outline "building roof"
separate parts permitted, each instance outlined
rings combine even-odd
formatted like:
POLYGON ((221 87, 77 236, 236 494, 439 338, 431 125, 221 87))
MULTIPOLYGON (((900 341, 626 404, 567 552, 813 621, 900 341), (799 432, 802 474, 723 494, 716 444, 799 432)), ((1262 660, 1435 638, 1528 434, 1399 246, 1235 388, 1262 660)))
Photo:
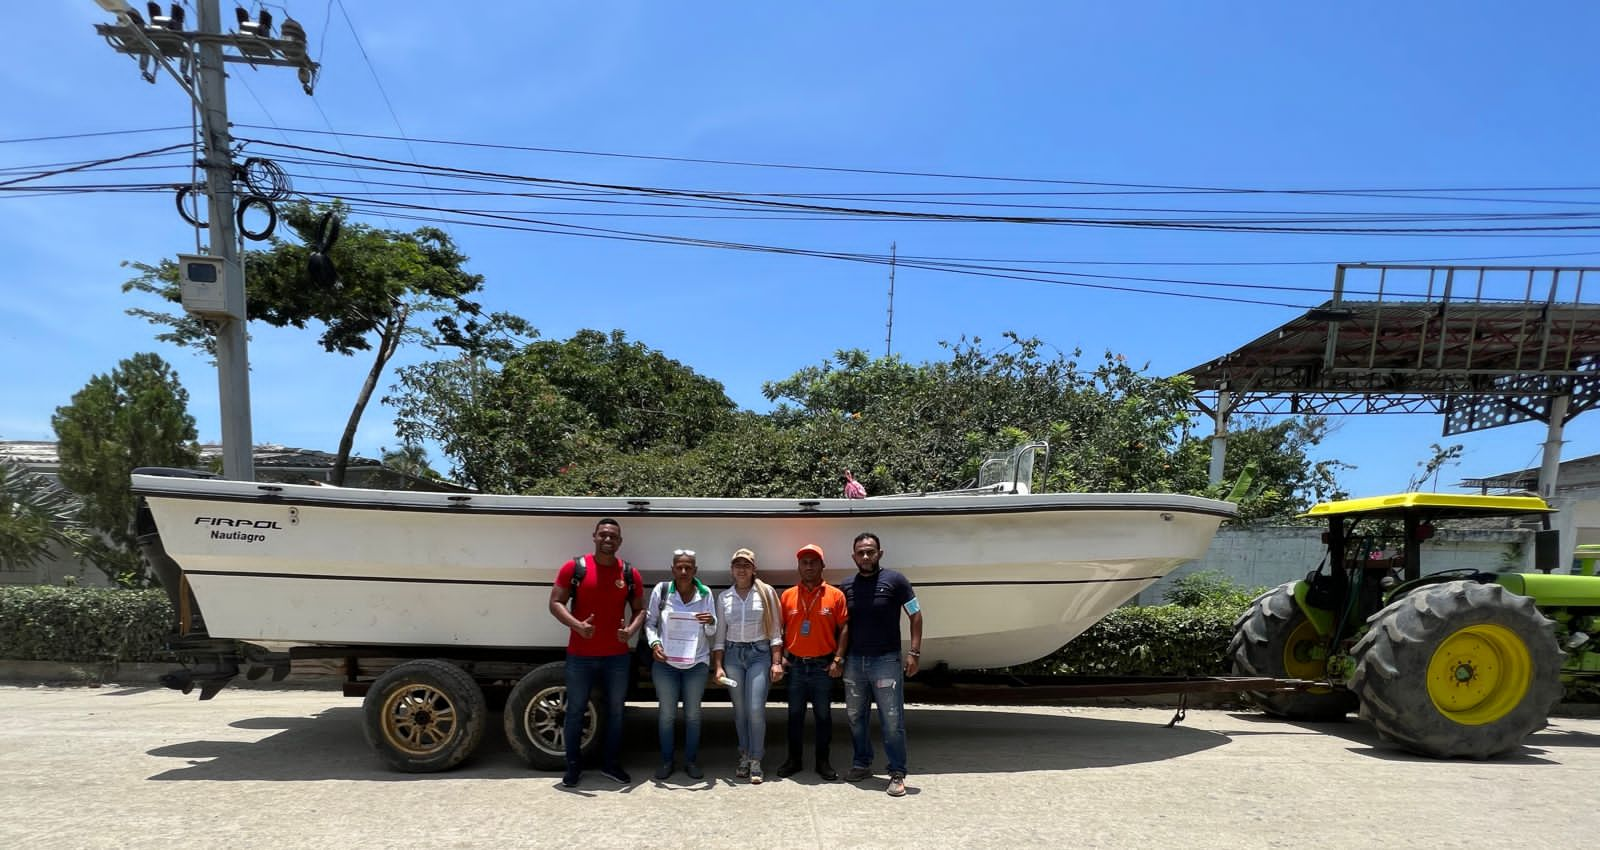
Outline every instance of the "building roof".
POLYGON ((1600 304, 1558 300, 1554 281, 1548 298, 1534 294, 1533 280, 1576 280, 1580 296, 1584 274, 1596 269, 1471 268, 1392 266, 1341 266, 1336 286, 1342 287, 1345 274, 1380 272, 1392 281, 1401 274, 1429 274, 1428 295, 1385 298, 1379 283, 1378 300, 1347 300, 1338 296, 1227 354, 1185 371, 1200 392, 1229 392, 1232 412, 1268 414, 1426 412, 1445 413, 1447 435, 1534 419, 1547 421, 1552 396, 1571 395, 1567 418, 1600 405, 1600 304), (1504 302, 1460 294, 1490 273, 1529 281, 1524 299, 1504 302))
MULTIPOLYGON (((1600 453, 1561 462, 1557 477, 1557 490, 1589 489, 1600 486, 1600 453)), ((1535 491, 1537 487, 1540 470, 1538 467, 1461 480, 1457 486, 1486 491, 1490 490, 1535 491)))
MULTIPOLYGON (((336 462, 336 454, 316 450, 290 447, 274 444, 256 444, 252 458, 258 478, 281 483, 297 483, 325 480, 336 462)), ((385 466, 381 461, 352 455, 347 465, 346 486, 375 488, 464 492, 473 492, 450 482, 416 476, 385 466)), ((52 441, 0 441, 0 458, 13 459, 38 472, 55 474, 60 466, 57 443, 52 441)), ((216 443, 200 444, 201 465, 214 467, 221 464, 222 446, 216 443)))

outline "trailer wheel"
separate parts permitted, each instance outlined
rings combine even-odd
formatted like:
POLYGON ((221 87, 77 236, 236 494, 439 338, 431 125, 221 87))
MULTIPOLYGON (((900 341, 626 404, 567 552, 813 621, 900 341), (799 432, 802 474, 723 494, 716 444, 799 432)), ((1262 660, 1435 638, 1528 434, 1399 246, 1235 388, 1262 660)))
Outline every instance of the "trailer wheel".
POLYGON ((1350 685, 1360 699, 1362 717, 1371 722, 1383 738, 1413 752, 1434 757, 1486 759, 1517 749, 1530 733, 1546 726, 1549 710, 1562 694, 1559 672, 1564 658, 1554 636, 1554 623, 1539 612, 1532 599, 1509 592, 1502 585, 1454 581, 1424 587, 1392 603, 1370 619, 1368 631, 1354 648, 1356 667, 1350 685))
POLYGON ((378 678, 369 690, 363 702, 364 732, 369 743, 389 768, 414 773, 443 771, 456 766, 473 753, 482 738, 486 704, 483 692, 471 676, 455 664, 435 659, 418 659, 399 664, 378 678))
MULTIPOLYGON (((566 689, 563 662, 553 662, 536 668, 524 676, 510 692, 503 715, 506 736, 511 748, 535 770, 560 771, 566 769, 564 724, 566 709, 566 689)), ((581 751, 586 760, 598 745, 598 715, 594 694, 584 708, 584 716, 581 751)))
MULTIPOLYGON (((1295 602, 1293 593, 1296 582, 1288 582, 1258 597, 1236 621, 1229 649, 1234 675, 1321 680, 1327 676, 1325 659, 1316 657, 1325 643, 1310 620, 1295 602)), ((1324 687, 1294 691, 1248 692, 1247 697, 1268 714, 1294 720, 1339 720, 1357 707, 1356 697, 1344 689, 1324 687)))

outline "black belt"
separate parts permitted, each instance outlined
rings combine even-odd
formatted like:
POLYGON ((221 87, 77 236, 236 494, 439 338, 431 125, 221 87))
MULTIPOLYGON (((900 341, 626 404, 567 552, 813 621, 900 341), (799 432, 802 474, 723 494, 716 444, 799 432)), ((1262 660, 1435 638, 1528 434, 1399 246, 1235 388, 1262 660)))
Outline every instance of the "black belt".
POLYGON ((830 654, 806 657, 786 653, 786 658, 792 662, 809 662, 824 661, 831 664, 834 656, 830 654))

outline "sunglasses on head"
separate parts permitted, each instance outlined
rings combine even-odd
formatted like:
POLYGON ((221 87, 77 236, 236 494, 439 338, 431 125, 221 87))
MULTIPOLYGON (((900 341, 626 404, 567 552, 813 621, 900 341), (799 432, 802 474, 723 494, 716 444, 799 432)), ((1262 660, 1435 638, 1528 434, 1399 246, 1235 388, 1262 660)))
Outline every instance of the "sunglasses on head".
POLYGON ((680 556, 687 556, 692 558, 696 557, 696 551, 689 549, 676 549, 672 552, 675 557, 680 556))

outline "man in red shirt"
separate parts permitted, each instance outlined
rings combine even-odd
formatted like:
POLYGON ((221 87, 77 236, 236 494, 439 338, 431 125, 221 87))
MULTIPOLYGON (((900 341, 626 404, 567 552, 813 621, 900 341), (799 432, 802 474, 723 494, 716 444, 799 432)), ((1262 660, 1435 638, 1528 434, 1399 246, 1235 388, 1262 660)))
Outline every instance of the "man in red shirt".
POLYGON ((605 726, 602 775, 624 785, 632 779, 620 765, 622 711, 631 667, 630 641, 645 621, 644 592, 638 572, 616 556, 623 539, 618 521, 608 518, 598 521, 592 536, 594 553, 564 563, 553 584, 549 602, 550 614, 571 630, 565 664, 566 708, 563 727, 566 756, 565 787, 577 787, 581 777, 581 748, 585 706, 597 681, 607 696, 598 721, 605 726))

